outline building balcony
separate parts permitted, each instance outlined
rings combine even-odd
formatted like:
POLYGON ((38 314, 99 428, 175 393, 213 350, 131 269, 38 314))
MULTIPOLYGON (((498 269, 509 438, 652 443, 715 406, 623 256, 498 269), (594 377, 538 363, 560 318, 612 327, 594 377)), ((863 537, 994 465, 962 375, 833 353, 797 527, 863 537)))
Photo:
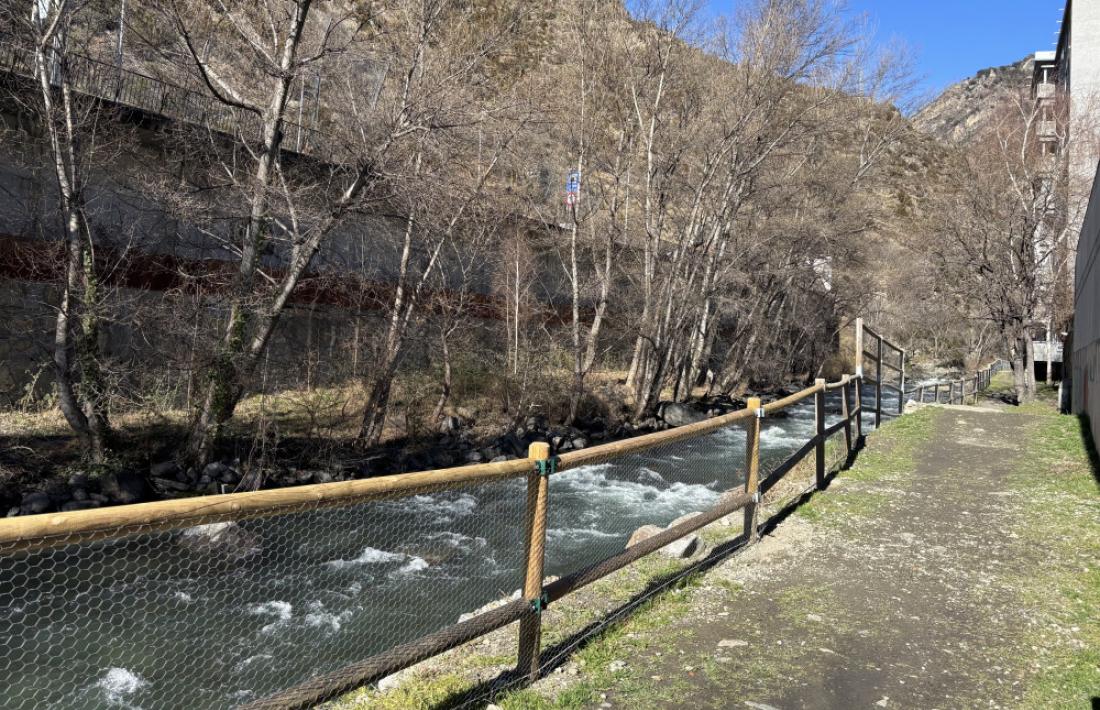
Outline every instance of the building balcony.
MULTIPOLYGON (((1034 358, 1035 362, 1046 361, 1048 358, 1048 343, 1044 340, 1033 340, 1034 358)), ((1061 363, 1063 359, 1063 343, 1059 340, 1054 340, 1049 351, 1049 358, 1051 362, 1061 363)))
POLYGON ((1050 82, 1040 82, 1035 87, 1035 95, 1037 99, 1041 101, 1046 100, 1051 100, 1055 97, 1056 89, 1055 84, 1050 82))
POLYGON ((1037 128, 1037 135, 1041 140, 1048 139, 1057 139, 1057 122, 1050 120, 1038 121, 1037 128))

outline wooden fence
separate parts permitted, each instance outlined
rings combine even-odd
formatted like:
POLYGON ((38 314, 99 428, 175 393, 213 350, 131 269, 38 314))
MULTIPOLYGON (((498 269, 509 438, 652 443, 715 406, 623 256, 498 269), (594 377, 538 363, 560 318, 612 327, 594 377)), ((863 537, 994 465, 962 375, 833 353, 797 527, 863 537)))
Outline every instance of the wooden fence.
MULTIPOLYGON (((525 525, 526 572, 522 598, 408 644, 384 652, 355 665, 318 677, 245 706, 253 710, 272 708, 307 708, 374 681, 519 620, 517 671, 531 681, 539 675, 543 608, 655 551, 732 513, 743 511, 743 537, 750 542, 758 538, 757 507, 763 495, 812 453, 815 465, 815 486, 822 487, 826 477, 825 445, 829 438, 842 431, 848 453, 860 446, 861 426, 860 378, 847 375, 835 383, 817 380, 813 386, 766 405, 758 398, 750 398, 744 409, 686 426, 551 457, 547 444, 532 444, 527 459, 522 462, 527 478, 527 503, 525 525), (593 565, 544 585, 543 566, 549 503, 548 478, 570 470, 684 440, 699 437, 740 422, 746 426, 745 482, 742 489, 726 491, 717 505, 593 565), (762 479, 760 475, 760 436, 762 419, 812 397, 814 401, 816 435, 762 479), (825 394, 833 390, 841 390, 842 418, 831 426, 825 425, 825 394)), ((459 476, 475 475, 464 468, 454 472, 456 482, 459 476)), ((399 483, 403 476, 393 476, 394 483, 399 483)))
POLYGON ((898 394, 897 414, 904 413, 906 372, 905 367, 906 351, 888 340, 865 324, 862 318, 857 318, 855 328, 856 374, 863 376, 863 360, 870 360, 874 367, 873 379, 868 381, 875 386, 875 427, 880 427, 883 414, 882 397, 883 389, 890 389, 898 394), (874 351, 865 350, 868 338, 874 342, 874 351), (884 368, 888 377, 897 377, 896 383, 884 380, 884 368))
MULTIPOLYGON (((857 322, 855 372, 829 384, 823 379, 790 396, 765 404, 758 398, 749 398, 746 408, 690 425, 554 456, 546 443, 532 443, 526 459, 275 490, 229 494, 0 520, 0 554, 9 554, 188 527, 211 522, 282 515, 310 507, 354 506, 367 501, 400 498, 430 489, 439 490, 521 477, 526 480, 525 545, 525 572, 521 597, 461 622, 391 648, 331 673, 320 675, 247 705, 251 708, 307 708, 371 683, 519 620, 517 667, 520 676, 533 680, 540 671, 542 612, 546 606, 721 518, 742 510, 744 540, 749 543, 758 537, 758 506, 763 496, 805 459, 813 458, 816 489, 824 486, 827 472, 826 442, 842 433, 843 451, 849 456, 861 446, 863 435, 862 361, 867 356, 875 362, 875 426, 882 421, 882 388, 895 386, 882 381, 883 367, 901 376, 897 389, 904 408, 905 352, 861 322, 857 322), (546 584, 544 572, 550 478, 575 469, 710 434, 731 425, 743 425, 746 433, 745 482, 726 492, 715 506, 600 561, 546 584), (806 400, 813 400, 816 430, 804 445, 762 477, 761 473, 761 424, 764 419, 806 400), (841 402, 839 421, 826 425, 826 393, 838 391, 841 402), (867 336, 875 341, 873 353, 862 348, 867 336), (896 361, 886 359, 885 349, 900 355, 896 361)), ((975 376, 975 387, 988 382, 992 367, 975 376)))
POLYGON ((1005 361, 999 359, 981 369, 972 376, 955 380, 920 385, 913 392, 916 402, 923 403, 965 404, 968 399, 973 403, 977 403, 979 393, 990 385, 993 376, 1007 367, 1005 361))

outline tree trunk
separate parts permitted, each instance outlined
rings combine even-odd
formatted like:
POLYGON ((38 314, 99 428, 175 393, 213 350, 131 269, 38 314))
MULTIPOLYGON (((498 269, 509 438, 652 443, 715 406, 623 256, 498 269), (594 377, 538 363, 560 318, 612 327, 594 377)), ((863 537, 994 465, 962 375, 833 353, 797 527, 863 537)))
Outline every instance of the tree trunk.
POLYGON ((443 413, 450 396, 452 389, 452 370, 449 343, 447 333, 441 330, 440 337, 442 363, 443 367, 440 396, 434 409, 432 416, 432 421, 437 422, 442 419, 443 413))
POLYGON ((1032 356, 1033 346, 1030 335, 1025 328, 1022 333, 1018 333, 1015 338, 1013 360, 1012 365, 1014 380, 1014 388, 1018 403, 1023 404, 1034 400, 1034 374, 1032 370, 1034 365, 1032 356))
POLYGON ((108 450, 110 430, 106 407, 107 399, 106 383, 102 373, 98 339, 100 321, 95 264, 89 249, 92 237, 84 214, 83 181, 80 151, 66 61, 59 55, 57 35, 60 18, 40 17, 38 27, 49 26, 44 37, 37 38, 35 54, 36 71, 44 118, 58 190, 60 212, 65 230, 65 275, 54 333, 53 366, 60 408, 67 422, 80 439, 85 450, 94 462, 104 462, 108 450), (54 101, 58 92, 61 99, 60 106, 54 101), (73 353, 77 360, 74 373, 73 353))
POLYGON ((1053 317, 1048 319, 1046 331, 1047 335, 1046 340, 1046 366, 1045 381, 1048 386, 1052 386, 1054 381, 1053 374, 1053 369, 1054 359, 1053 355, 1054 345, 1054 328, 1053 317))
POLYGON ((383 434, 388 411, 393 379, 396 371, 396 359, 380 365, 372 376, 359 433, 357 438, 361 446, 373 446, 380 442, 383 434))

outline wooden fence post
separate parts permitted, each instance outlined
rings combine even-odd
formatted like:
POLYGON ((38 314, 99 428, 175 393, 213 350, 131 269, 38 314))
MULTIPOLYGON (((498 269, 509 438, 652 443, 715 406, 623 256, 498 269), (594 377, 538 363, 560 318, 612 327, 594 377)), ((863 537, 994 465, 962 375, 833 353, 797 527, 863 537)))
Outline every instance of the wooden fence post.
POLYGON ((855 328, 855 348, 854 373, 857 378, 862 378, 863 374, 864 331, 863 318, 857 318, 855 328))
POLYGON ((826 464, 825 439, 824 435, 825 427, 825 379, 819 378, 815 380, 815 386, 820 388, 815 394, 815 415, 817 443, 815 447, 816 471, 816 485, 819 490, 824 488, 826 464))
POLYGON ((862 427, 863 415, 862 393, 863 381, 862 375, 857 375, 855 379, 854 394, 854 398, 855 410, 858 414, 855 419, 856 429, 856 445, 861 446, 863 442, 863 431, 862 427))
POLYGON ((934 386, 934 395, 935 403, 938 404, 940 403, 940 383, 937 381, 934 386))
POLYGON ((925 396, 925 387, 922 385, 918 387, 918 401, 923 404, 925 396))
POLYGON ((899 353, 900 371, 900 388, 898 408, 898 415, 904 414, 905 400, 905 387, 906 383, 905 360, 905 351, 901 350, 899 353))
POLYGON ((882 368, 883 346, 883 340, 882 336, 876 334, 877 341, 875 385, 876 391, 875 426, 876 430, 880 428, 881 424, 882 410, 882 368))
POLYGON ((763 412, 760 397, 749 397, 745 406, 754 413, 748 421, 746 428, 747 433, 746 452, 746 473, 745 492, 753 497, 753 501, 744 508, 744 531, 746 539, 751 542, 758 540, 758 533, 756 525, 756 510, 759 485, 760 435, 763 412))
POLYGON ((841 390, 842 398, 842 414, 845 424, 844 428, 846 449, 846 453, 850 455, 853 447, 852 433, 851 408, 849 402, 851 391, 851 377, 845 374, 842 379, 842 386, 841 390))
POLYGON ((522 618, 520 624, 517 672, 532 681, 537 679, 540 667, 541 619, 544 602, 542 594, 548 495, 548 478, 550 466, 549 444, 542 442, 534 442, 529 445, 528 457, 535 467, 528 475, 527 484, 526 517, 524 598, 532 604, 532 610, 522 618))

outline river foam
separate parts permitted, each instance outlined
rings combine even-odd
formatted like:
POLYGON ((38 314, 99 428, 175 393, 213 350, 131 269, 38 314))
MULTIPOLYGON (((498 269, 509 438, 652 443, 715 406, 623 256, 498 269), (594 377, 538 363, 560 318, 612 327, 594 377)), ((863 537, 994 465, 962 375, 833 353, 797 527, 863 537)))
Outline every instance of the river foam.
POLYGON ((333 569, 342 569, 359 566, 397 562, 403 561, 408 557, 405 554, 385 551, 369 546, 364 548, 357 557, 349 560, 341 559, 328 561, 324 564, 333 569))
POLYGON ((112 667, 97 681, 96 686, 102 693, 104 698, 111 706, 134 707, 129 704, 128 697, 149 686, 148 682, 139 675, 125 668, 117 667, 112 667))
POLYGON ((702 509, 716 503, 720 494, 710 486, 679 481, 654 485, 634 480, 624 480, 613 476, 614 468, 611 464, 599 464, 568 471, 551 480, 551 496, 559 499, 566 496, 577 498, 575 506, 581 518, 604 523, 605 530, 608 517, 617 514, 630 517, 647 516, 659 517, 676 516, 692 510, 702 509))

